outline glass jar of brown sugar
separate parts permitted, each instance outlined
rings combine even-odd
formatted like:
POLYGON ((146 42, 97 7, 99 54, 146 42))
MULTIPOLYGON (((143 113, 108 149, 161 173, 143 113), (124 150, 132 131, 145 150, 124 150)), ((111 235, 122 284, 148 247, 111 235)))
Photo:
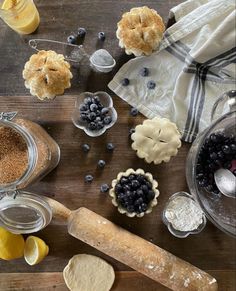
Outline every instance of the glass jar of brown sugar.
POLYGON ((16 112, 10 113, 0 113, 0 223, 7 227, 10 231, 24 233, 38 230, 47 225, 51 219, 51 214, 48 206, 46 202, 40 201, 41 197, 21 190, 36 181, 41 179, 58 165, 60 158, 60 150, 58 145, 48 133, 39 125, 29 120, 15 117, 16 112))

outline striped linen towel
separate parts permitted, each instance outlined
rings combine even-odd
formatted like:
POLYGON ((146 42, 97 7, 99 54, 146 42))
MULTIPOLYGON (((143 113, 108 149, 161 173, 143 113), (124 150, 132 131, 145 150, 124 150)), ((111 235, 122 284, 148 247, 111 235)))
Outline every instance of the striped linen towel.
POLYGON ((142 114, 149 118, 157 116, 165 117, 176 123, 184 141, 191 142, 196 138, 197 134, 203 130, 211 123, 210 114, 213 104, 220 95, 227 91, 236 89, 236 21, 235 0, 189 0, 175 7, 170 12, 170 17, 175 17, 176 23, 166 30, 159 51, 147 57, 138 57, 127 62, 118 72, 108 86, 112 90, 131 105, 139 109, 142 114), (143 78, 138 72, 144 67, 149 68, 149 76, 143 78), (122 86, 120 81, 124 78, 129 78, 131 84, 126 87, 122 86), (150 79, 156 83, 155 89, 147 89, 147 83, 150 79))

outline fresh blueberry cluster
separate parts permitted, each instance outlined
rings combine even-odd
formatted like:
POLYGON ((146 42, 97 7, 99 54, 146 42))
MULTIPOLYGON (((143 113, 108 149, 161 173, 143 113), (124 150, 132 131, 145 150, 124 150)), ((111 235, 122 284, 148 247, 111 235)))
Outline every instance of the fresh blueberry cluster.
POLYGON ((99 130, 110 124, 112 121, 112 116, 108 114, 110 110, 102 105, 98 96, 92 97, 93 96, 90 97, 86 97, 83 102, 80 106, 79 111, 80 109, 80 116, 81 120, 87 122, 88 124, 88 128, 91 130, 99 130))
POLYGON ((211 134, 205 141, 203 145, 200 150, 196 167, 196 177, 198 184, 201 188, 205 188, 209 192, 218 194, 219 190, 216 185, 214 179, 214 173, 217 169, 222 168, 230 169, 232 165, 232 160, 235 159, 236 153, 236 141, 235 137, 226 135, 220 132, 211 134))
POLYGON ((128 176, 123 176, 115 186, 115 193, 117 198, 117 202, 130 213, 135 212, 138 214, 146 211, 150 202, 154 199, 155 193, 152 188, 152 184, 144 175, 138 174, 131 174, 128 176))

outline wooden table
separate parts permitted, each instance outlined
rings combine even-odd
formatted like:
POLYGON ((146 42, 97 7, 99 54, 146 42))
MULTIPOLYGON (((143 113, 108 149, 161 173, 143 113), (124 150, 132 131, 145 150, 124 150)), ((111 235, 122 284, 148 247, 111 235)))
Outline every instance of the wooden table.
MULTIPOLYGON (((129 105, 114 96, 114 102, 119 116, 117 124, 103 136, 95 139, 87 137, 82 131, 74 127, 71 121, 71 115, 76 97, 80 92, 87 91, 108 90, 107 84, 121 65, 129 59, 119 47, 115 36, 116 24, 123 12, 128 11, 131 7, 143 5, 144 1, 113 1, 109 0, 97 1, 36 0, 41 17, 41 24, 37 32, 32 36, 21 37, 0 23, 0 111, 7 111, 17 110, 20 116, 31 119, 41 124, 52 136, 58 143, 61 149, 61 160, 59 166, 44 179, 28 188, 29 191, 52 197, 63 203, 72 209, 84 206, 100 214, 136 234, 162 247, 176 255, 207 271, 217 278, 221 291, 236 291, 235 270, 235 240, 221 232, 209 222, 203 232, 198 235, 182 239, 175 238, 169 232, 161 220, 162 210, 169 196, 175 192, 183 190, 188 191, 185 179, 185 163, 189 145, 184 144, 176 157, 171 159, 169 163, 156 166, 149 165, 138 159, 130 146, 131 142, 128 136, 129 129, 142 121, 143 117, 134 118, 129 116, 129 105), (92 52, 102 44, 97 41, 97 32, 105 31, 107 37, 103 47, 108 49, 116 59, 118 64, 114 71, 108 74, 97 74, 84 65, 79 68, 73 68, 73 83, 71 89, 66 91, 66 95, 57 98, 51 102, 40 102, 25 89, 21 74, 24 64, 33 52, 27 45, 27 41, 31 38, 47 38, 62 41, 66 41, 68 35, 76 31, 79 26, 88 29, 84 44, 88 52, 92 52), (100 193, 99 189, 101 184, 105 182, 110 183, 119 171, 125 170, 130 167, 141 168, 152 173, 159 183, 160 195, 157 206, 152 213, 141 219, 131 219, 118 213, 107 194, 100 193), (105 148, 106 142, 113 142, 116 147, 113 154, 107 153, 105 148), (90 173, 96 178, 91 185, 84 184, 84 176, 90 173), (107 164, 104 170, 98 170, 96 166, 98 159, 105 159, 107 164), (91 150, 87 155, 82 152, 81 147, 84 142, 91 144, 91 150)), ((41 263, 33 267, 28 266, 23 259, 8 262, 0 260, 0 290, 67 290, 61 273, 70 258, 74 255, 80 253, 88 253, 103 257, 114 266, 116 273, 116 280, 112 290, 123 291, 163 291, 167 289, 116 261, 68 235, 65 226, 53 224, 36 234, 45 240, 50 247, 50 255, 41 263)), ((145 4, 158 10, 166 21, 170 7, 177 5, 182 0, 147 0, 145 4)))

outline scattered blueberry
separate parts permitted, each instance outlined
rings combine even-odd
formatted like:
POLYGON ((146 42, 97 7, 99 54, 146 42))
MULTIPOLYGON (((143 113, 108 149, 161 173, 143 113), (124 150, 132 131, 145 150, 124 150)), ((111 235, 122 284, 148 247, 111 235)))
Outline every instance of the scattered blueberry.
POLYGON ((113 151, 115 147, 112 143, 107 143, 106 148, 108 149, 106 150, 113 151))
POLYGON ((128 86, 130 82, 128 78, 124 78, 121 82, 122 85, 124 86, 128 86))
POLYGON ((77 39, 74 35, 70 35, 69 37, 68 35, 67 42, 71 44, 75 44, 77 40, 77 39))
POLYGON ((134 117, 138 115, 139 112, 137 108, 131 108, 130 113, 130 115, 134 117))
POLYGON ((99 32, 98 35, 99 40, 104 41, 106 37, 104 32, 99 32))
POLYGON ((154 81, 150 80, 149 82, 148 80, 147 87, 149 89, 154 89, 156 87, 156 83, 154 81))
POLYGON ((103 193, 107 192, 109 189, 109 185, 107 184, 102 184, 100 188, 100 191, 103 193))
POLYGON ((98 165, 100 168, 104 168, 106 164, 107 163, 103 160, 99 160, 98 163, 98 165))
POLYGON ((93 176, 89 174, 85 176, 85 182, 88 182, 89 183, 93 181, 93 176))
POLYGON ((83 144, 82 147, 82 148, 84 152, 89 152, 90 148, 91 147, 87 144, 83 144))
POLYGON ((143 67, 140 71, 140 75, 144 77, 148 76, 149 74, 149 69, 145 67, 143 67))
POLYGON ((84 38, 86 34, 86 29, 81 27, 78 29, 78 35, 80 38, 84 38))

